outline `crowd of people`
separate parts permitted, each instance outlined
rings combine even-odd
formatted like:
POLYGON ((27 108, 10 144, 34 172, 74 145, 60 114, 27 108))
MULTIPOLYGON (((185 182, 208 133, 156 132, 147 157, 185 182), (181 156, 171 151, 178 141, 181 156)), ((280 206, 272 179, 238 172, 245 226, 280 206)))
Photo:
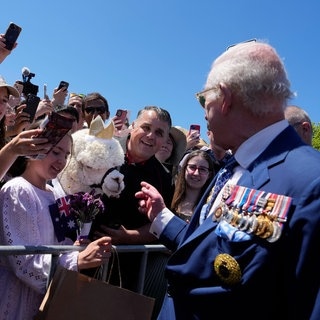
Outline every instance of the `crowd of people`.
MULTIPOLYGON (((59 265, 91 275, 110 258, 112 245, 161 243, 167 247, 171 254, 164 256, 165 268, 153 269, 165 275, 157 285, 165 290, 157 298, 155 317, 159 319, 209 319, 218 316, 252 319, 318 319, 320 312, 320 283, 318 254, 320 241, 319 194, 320 154, 312 146, 312 123, 307 113, 299 107, 289 105, 292 94, 285 68, 275 49, 266 43, 255 40, 238 44, 229 48, 214 60, 203 91, 197 94, 199 102, 204 109, 209 143, 203 140, 199 133, 173 125, 169 110, 153 105, 142 107, 134 119, 123 123, 116 115, 112 118, 107 99, 97 91, 84 94, 69 93, 67 87, 55 88, 51 96, 40 100, 33 121, 25 110, 27 98, 18 85, 10 85, 0 77, 0 175, 2 187, 0 193, 0 245, 72 244, 85 246, 83 250, 59 255, 59 265), (118 169, 124 177, 124 188, 118 198, 102 195, 105 211, 94 220, 88 240, 66 239, 59 243, 48 209, 61 195, 51 181, 59 178, 59 173, 67 166, 72 147, 72 133, 87 129, 98 115, 105 121, 113 121, 116 129, 114 135, 124 151, 124 164, 118 169), (41 124, 53 111, 73 120, 72 128, 55 146, 45 138, 35 137, 42 131, 41 124)), ((31 319, 36 314, 45 293, 51 262, 51 255, 36 255, 16 256, 0 256, 0 319, 31 319)), ((136 253, 118 254, 115 268, 120 269, 123 288, 136 291, 140 264, 140 255, 136 253)), ((5 48, 5 39, 3 33, 0 37, 0 63, 4 63, 16 46, 10 51, 5 48)), ((117 271, 111 275, 111 283, 118 284, 119 280, 117 271)))

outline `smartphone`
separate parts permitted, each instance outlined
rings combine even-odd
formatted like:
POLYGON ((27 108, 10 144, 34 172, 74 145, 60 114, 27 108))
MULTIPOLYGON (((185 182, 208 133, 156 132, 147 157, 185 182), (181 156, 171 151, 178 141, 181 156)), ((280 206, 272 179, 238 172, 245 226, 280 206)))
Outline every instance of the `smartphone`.
POLYGON ((36 137, 43 137, 48 138, 49 142, 50 142, 54 145, 53 146, 57 144, 68 132, 72 128, 74 121, 73 119, 69 118, 66 117, 56 112, 52 112, 51 114, 44 119, 40 125, 40 128, 43 128, 43 131, 36 137))
POLYGON ((20 33, 22 30, 22 28, 14 23, 12 22, 11 22, 8 27, 5 33, 4 38, 5 36, 6 49, 7 49, 11 51, 18 38, 20 33))
POLYGON ((69 85, 69 83, 65 81, 60 81, 58 88, 58 90, 59 90, 64 87, 66 90, 68 89, 69 85))
POLYGON ((200 125, 194 124, 192 124, 190 125, 189 134, 191 134, 195 132, 199 134, 200 136, 200 125))
MULTIPOLYGON (((56 112, 53 112, 45 118, 40 125, 40 127, 44 130, 38 135, 34 137, 41 138, 47 138, 48 142, 52 143, 53 148, 72 128, 74 121, 73 119, 69 118, 66 117, 56 112)), ((38 159, 42 159, 47 155, 38 155, 34 158, 38 159)))
POLYGON ((33 94, 28 94, 26 100, 26 106, 23 111, 29 113, 30 117, 30 123, 32 123, 34 119, 37 108, 40 101, 40 98, 37 96, 33 94))
POLYGON ((117 130, 121 130, 123 124, 125 123, 128 111, 127 110, 119 109, 116 112, 116 117, 121 120, 121 123, 116 126, 117 130))
POLYGON ((49 99, 49 96, 47 94, 47 84, 44 84, 43 87, 43 95, 44 99, 49 99))

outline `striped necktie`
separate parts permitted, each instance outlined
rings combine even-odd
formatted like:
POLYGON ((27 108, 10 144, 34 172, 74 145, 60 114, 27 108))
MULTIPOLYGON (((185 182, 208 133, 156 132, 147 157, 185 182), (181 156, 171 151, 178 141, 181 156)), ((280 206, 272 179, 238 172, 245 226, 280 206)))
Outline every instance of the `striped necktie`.
POLYGON ((221 168, 217 174, 216 181, 212 191, 208 198, 210 198, 210 199, 207 204, 204 204, 201 210, 201 212, 199 220, 199 224, 200 224, 206 219, 215 200, 217 196, 221 190, 228 180, 232 177, 233 173, 233 170, 238 164, 234 156, 233 156, 228 159, 228 160, 223 168, 221 168))

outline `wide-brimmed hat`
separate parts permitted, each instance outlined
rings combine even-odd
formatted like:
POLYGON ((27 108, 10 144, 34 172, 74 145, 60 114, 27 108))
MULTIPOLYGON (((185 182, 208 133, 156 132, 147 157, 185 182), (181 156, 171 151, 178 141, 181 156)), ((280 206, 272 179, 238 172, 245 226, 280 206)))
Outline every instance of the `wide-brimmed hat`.
POLYGON ((173 147, 172 156, 171 154, 170 158, 165 162, 173 165, 177 165, 183 156, 186 151, 186 149, 187 143, 185 134, 180 130, 176 127, 172 126, 170 130, 169 135, 173 141, 174 146, 173 147))
POLYGON ((5 80, 1 75, 0 78, 0 87, 6 87, 10 95, 12 95, 18 98, 20 97, 20 95, 17 89, 12 86, 8 85, 5 80))

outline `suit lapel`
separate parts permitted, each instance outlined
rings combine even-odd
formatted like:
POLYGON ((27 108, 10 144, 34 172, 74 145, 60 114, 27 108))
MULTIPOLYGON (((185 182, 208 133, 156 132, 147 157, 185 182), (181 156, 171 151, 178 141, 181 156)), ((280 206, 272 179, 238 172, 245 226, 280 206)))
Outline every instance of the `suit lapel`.
MULTIPOLYGON (((244 172, 237 184, 251 188, 258 189, 263 188, 264 185, 270 181, 269 168, 277 165, 283 162, 290 151, 302 143, 297 135, 291 133, 295 130, 289 126, 274 139, 266 149, 244 172)), ((182 242, 183 245, 191 241, 201 235, 216 227, 217 222, 212 221, 211 217, 207 218, 198 228, 196 224, 199 220, 202 205, 204 204, 209 193, 213 187, 216 179, 214 179, 207 190, 196 209, 193 217, 187 230, 183 241, 182 242)))
POLYGON ((263 188, 264 185, 270 181, 269 170, 272 167, 284 162, 285 159, 290 151, 298 146, 297 145, 302 143, 294 137, 297 135, 292 136, 292 132, 294 129, 289 126, 274 139, 266 149, 249 167, 243 174, 239 180, 237 184, 252 188, 257 189, 263 188))

